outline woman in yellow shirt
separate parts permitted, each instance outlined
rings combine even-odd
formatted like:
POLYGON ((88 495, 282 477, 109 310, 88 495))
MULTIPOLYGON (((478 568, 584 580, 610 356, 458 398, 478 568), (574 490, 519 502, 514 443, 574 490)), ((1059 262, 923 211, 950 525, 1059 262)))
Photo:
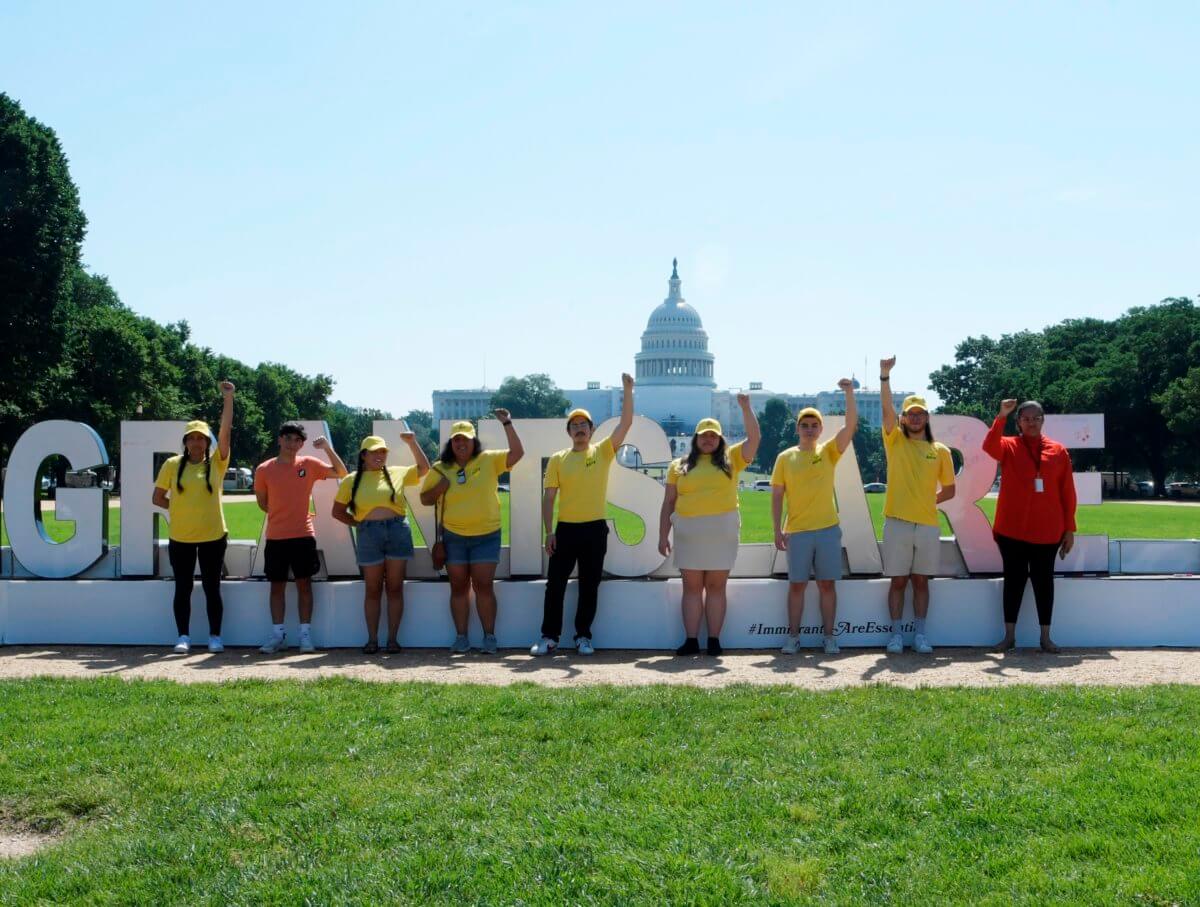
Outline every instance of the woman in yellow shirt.
POLYGON ((484 632, 481 650, 494 655, 498 648, 495 632, 497 606, 493 583, 501 546, 500 506, 497 488, 499 476, 513 467, 524 455, 523 445, 516 433, 508 409, 496 409, 494 414, 504 428, 509 447, 503 450, 484 451, 471 422, 463 420, 452 425, 451 436, 422 486, 421 503, 440 507, 446 558, 446 568, 450 583, 450 610, 457 634, 450 651, 464 654, 470 650, 468 631, 470 592, 474 590, 478 615, 484 632))
POLYGON ((397 636, 403 613, 403 587, 407 561, 414 553, 412 534, 406 516, 403 487, 416 485, 429 470, 428 458, 410 430, 399 434, 417 462, 415 466, 387 466, 388 450, 384 438, 369 435, 361 444, 356 471, 341 480, 332 508, 332 517, 345 525, 356 527, 356 556, 364 581, 364 613, 367 630, 367 641, 363 648, 364 654, 374 654, 380 649, 377 641, 383 589, 386 581, 388 605, 387 652, 400 652, 397 636))
POLYGON ((224 400, 215 453, 211 448, 211 429, 206 422, 197 419, 186 424, 183 440, 183 453, 168 459, 158 473, 153 494, 153 505, 167 510, 169 529, 168 554, 174 576, 173 608, 179 638, 173 650, 180 655, 190 652, 191 598, 197 559, 200 567, 202 587, 205 595, 209 628, 208 651, 215 653, 222 652, 221 628, 223 612, 220 584, 227 544, 227 532, 222 509, 222 494, 225 472, 230 459, 231 432, 235 386, 228 380, 219 385, 224 400))
POLYGON ((659 551, 665 556, 672 552, 670 537, 673 529, 675 566, 681 571, 683 588, 681 604, 686 640, 676 651, 680 655, 699 654, 698 634, 702 615, 707 618, 707 653, 721 655, 719 636, 726 612, 726 584, 736 556, 739 541, 738 476, 755 457, 760 441, 759 425, 746 394, 737 395, 746 430, 745 441, 729 446, 717 419, 701 419, 696 428, 688 456, 672 462, 668 470, 664 500, 660 516, 659 551))

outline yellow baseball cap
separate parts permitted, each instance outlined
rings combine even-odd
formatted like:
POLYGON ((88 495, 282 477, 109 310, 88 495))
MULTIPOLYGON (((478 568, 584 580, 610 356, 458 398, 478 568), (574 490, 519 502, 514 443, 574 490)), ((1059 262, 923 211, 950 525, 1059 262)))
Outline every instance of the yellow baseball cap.
POLYGON ((796 419, 797 423, 804 418, 809 417, 816 418, 819 423, 823 425, 823 417, 819 410, 813 407, 804 407, 797 415, 796 419))
POLYGON ((185 438, 188 434, 195 433, 200 433, 211 439, 212 433, 209 424, 202 420, 192 420, 187 423, 184 433, 185 438))
POLYGON ((902 414, 906 414, 910 410, 915 408, 923 411, 928 415, 929 409, 924 398, 915 394, 904 399, 902 406, 902 414))
POLYGON ((459 421, 453 423, 450 436, 452 438, 459 436, 465 437, 473 440, 476 436, 476 432, 475 428, 471 422, 465 420, 459 421))
POLYGON ((695 430, 695 434, 707 432, 714 432, 718 434, 723 434, 720 422, 714 418, 706 418, 699 421, 695 430))
POLYGON ((593 422, 591 415, 586 409, 580 408, 576 408, 567 415, 567 420, 568 424, 578 418, 584 419, 589 422, 593 422))
POLYGON ((387 442, 381 436, 369 436, 364 438, 360 446, 360 450, 366 452, 373 452, 379 450, 388 450, 387 442))

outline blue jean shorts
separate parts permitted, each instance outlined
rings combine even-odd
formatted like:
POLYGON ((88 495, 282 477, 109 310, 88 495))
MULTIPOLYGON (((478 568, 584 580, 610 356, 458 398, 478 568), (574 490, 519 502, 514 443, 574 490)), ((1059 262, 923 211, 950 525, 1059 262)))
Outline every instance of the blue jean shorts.
POLYGON ((447 529, 443 529, 443 538, 446 550, 446 561, 447 565, 486 563, 498 563, 500 558, 501 534, 500 529, 484 535, 468 536, 455 533, 447 529))
POLYGON ((843 577, 842 556, 842 532, 839 524, 822 529, 789 533, 787 537, 788 582, 798 583, 807 582, 811 577, 820 580, 839 580, 843 577))
POLYGON ((398 516, 390 519, 362 521, 357 526, 356 560, 360 567, 380 565, 386 560, 405 560, 413 557, 414 547, 411 529, 405 517, 398 516))

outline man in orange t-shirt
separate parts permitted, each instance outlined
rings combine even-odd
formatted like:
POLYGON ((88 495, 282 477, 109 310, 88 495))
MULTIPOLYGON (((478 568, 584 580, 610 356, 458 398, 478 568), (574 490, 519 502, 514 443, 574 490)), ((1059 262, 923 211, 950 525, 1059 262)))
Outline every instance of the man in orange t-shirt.
POLYGON ((279 455, 259 465, 255 473, 255 491, 259 507, 267 514, 266 542, 264 554, 265 574, 270 583, 270 607, 273 625, 272 634, 259 650, 267 655, 287 649, 284 625, 286 585, 290 574, 296 582, 300 625, 299 649, 303 652, 315 651, 311 636, 313 601, 311 578, 320 569, 310 505, 312 487, 316 482, 329 478, 342 478, 348 473, 345 466, 325 437, 316 438, 314 447, 325 452, 330 460, 328 464, 315 457, 298 455, 307 438, 302 423, 289 421, 283 424, 278 432, 279 455))

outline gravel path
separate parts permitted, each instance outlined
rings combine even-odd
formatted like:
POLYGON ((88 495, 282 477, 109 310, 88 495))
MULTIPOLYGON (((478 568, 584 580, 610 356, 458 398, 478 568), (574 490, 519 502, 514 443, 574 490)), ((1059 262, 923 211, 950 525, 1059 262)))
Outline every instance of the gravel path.
POLYGON ((1200 684, 1200 649, 1072 649, 1053 656, 1029 649, 1001 655, 978 649, 940 649, 931 656, 889 656, 878 650, 850 650, 836 657, 815 653, 785 656, 773 651, 738 652, 719 658, 676 658, 662 651, 609 651, 587 659, 571 653, 538 659, 511 650, 493 658, 480 655, 452 656, 442 650, 414 650, 397 655, 364 656, 356 650, 329 650, 306 655, 263 656, 254 649, 232 649, 218 656, 204 652, 183 657, 152 647, 56 646, 0 647, 0 678, 117 676, 127 679, 166 679, 186 683, 258 679, 310 680, 333 675, 383 683, 415 681, 499 685, 528 682, 554 687, 608 684, 619 686, 669 684, 715 687, 738 683, 832 689, 877 684, 905 687, 1032 685, 1140 685, 1170 683, 1200 684))

